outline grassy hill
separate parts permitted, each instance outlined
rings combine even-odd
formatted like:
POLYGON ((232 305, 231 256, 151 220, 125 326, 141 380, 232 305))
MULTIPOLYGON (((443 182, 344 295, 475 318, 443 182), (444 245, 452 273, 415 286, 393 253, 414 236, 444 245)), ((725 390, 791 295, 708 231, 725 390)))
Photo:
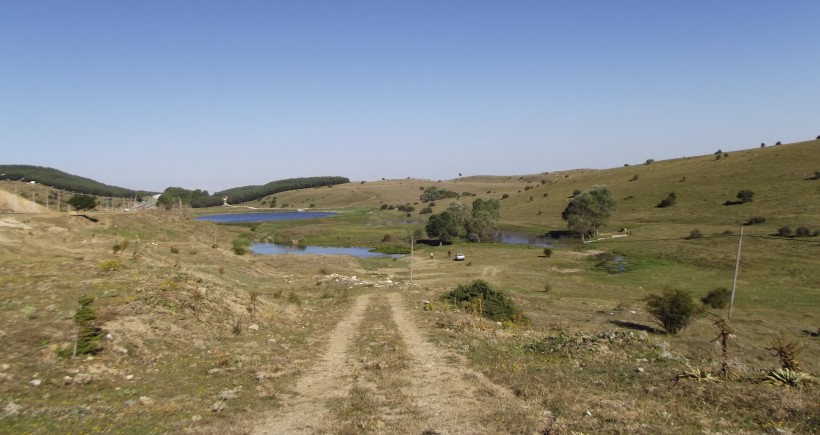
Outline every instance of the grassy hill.
MULTIPOLYGON (((329 331, 336 330, 359 296, 373 296, 363 328, 349 334, 359 353, 348 359, 356 369, 340 400, 317 400, 316 409, 327 408, 328 433, 409 432, 397 422, 424 419, 428 410, 409 394, 408 357, 422 348, 402 338, 386 295, 413 309, 411 321, 424 328, 423 342, 448 355, 454 382, 478 386, 476 373, 459 377, 459 367, 467 366, 502 389, 477 387, 479 394, 518 401, 528 406, 473 414, 475 424, 491 423, 509 433, 532 433, 531 421, 543 433, 737 433, 818 433, 817 407, 820 385, 807 381, 795 387, 760 384, 764 371, 781 365, 770 349, 776 341, 796 344, 794 355, 804 372, 820 373, 820 285, 820 237, 773 237, 781 226, 820 228, 820 181, 811 179, 820 168, 820 140, 779 146, 613 168, 508 176, 472 176, 449 180, 402 179, 352 183, 276 193, 276 207, 338 210, 339 216, 311 220, 224 226, 192 219, 195 214, 226 209, 88 213, 94 220, 62 213, 22 213, 0 216, 0 335, 4 347, 0 361, 1 426, 13 433, 100 432, 204 433, 253 431, 257 421, 280 416, 296 401, 295 388, 323 356, 329 331), (632 234, 583 244, 565 240, 547 258, 539 247, 458 241, 449 246, 416 245, 414 257, 373 258, 309 255, 236 255, 234 240, 298 240, 305 244, 375 246, 387 239, 401 245, 403 236, 427 222, 418 196, 429 186, 501 201, 501 227, 535 233, 565 229, 560 215, 572 193, 599 185, 610 186, 620 203, 603 237, 624 226, 632 234), (665 334, 647 312, 646 297, 670 287, 690 292, 696 302, 714 288, 732 286, 740 225, 753 216, 766 217, 765 223, 745 226, 728 356, 722 355, 715 320, 726 315, 726 309, 709 309, 679 335, 665 334), (458 285, 482 279, 509 295, 528 319, 504 325, 479 319, 477 305, 453 307, 440 297, 458 285), (103 342, 100 353, 76 358, 67 357, 79 330, 75 315, 81 295, 92 295, 103 342), (743 188, 754 192, 753 202, 727 206, 743 188), (655 206, 672 191, 678 202, 667 209, 655 206), (413 204, 411 215, 381 206, 413 204), (447 251, 466 253, 466 261, 448 260, 447 251), (695 228, 705 236, 686 239, 695 228), (729 367, 731 376, 718 376, 722 367, 729 367)), ((452 417, 464 414, 440 407, 434 413, 452 417)), ((431 208, 440 213, 451 200, 440 200, 431 208)), ((243 205, 265 207, 270 197, 243 205)), ((2 182, 11 193, 15 183, 2 182)))
POLYGON ((148 193, 144 191, 137 191, 125 188, 107 185, 91 179, 66 173, 52 168, 27 165, 0 165, 0 180, 34 182, 54 188, 79 193, 92 195, 114 197, 132 197, 137 194, 148 193))

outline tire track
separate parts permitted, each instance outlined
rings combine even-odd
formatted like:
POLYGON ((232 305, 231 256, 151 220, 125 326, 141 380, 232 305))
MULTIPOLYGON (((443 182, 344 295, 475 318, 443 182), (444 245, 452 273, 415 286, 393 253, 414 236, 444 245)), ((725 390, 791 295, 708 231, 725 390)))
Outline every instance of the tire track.
POLYGON ((413 322, 398 292, 387 295, 392 308, 393 318, 404 341, 411 360, 407 375, 411 386, 404 392, 412 397, 426 419, 420 424, 426 433, 450 434, 473 433, 507 433, 520 430, 521 426, 516 423, 511 428, 509 423, 514 420, 532 420, 532 411, 528 405, 514 396, 511 391, 492 382, 479 372, 467 368, 464 361, 454 362, 464 357, 443 350, 429 343, 422 332, 413 322))
POLYGON ((329 337, 329 347, 319 362, 297 381, 294 397, 287 399, 284 407, 255 429, 254 433, 263 434, 293 434, 321 432, 327 412, 326 400, 342 397, 346 393, 352 377, 352 367, 348 362, 348 351, 355 333, 363 319, 365 310, 370 302, 370 295, 363 295, 358 297, 346 318, 337 324, 329 337))

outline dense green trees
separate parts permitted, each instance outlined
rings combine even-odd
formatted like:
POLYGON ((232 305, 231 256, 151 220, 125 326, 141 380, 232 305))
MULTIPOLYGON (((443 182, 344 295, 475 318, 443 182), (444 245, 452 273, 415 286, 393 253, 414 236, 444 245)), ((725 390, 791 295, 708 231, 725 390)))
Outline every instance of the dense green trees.
POLYGON ((91 210, 95 208, 97 204, 94 196, 89 195, 85 195, 77 194, 79 195, 74 195, 66 202, 78 212, 86 210, 91 210))
POLYGON ((1 179, 32 181, 58 189, 74 192, 80 194, 117 197, 132 197, 138 193, 133 190, 103 184, 93 180, 66 173, 52 168, 27 165, 0 165, 0 173, 4 174, 1 179))
POLYGON ((583 240, 589 236, 597 235, 598 231, 605 226, 617 206, 617 202, 613 194, 609 188, 605 187, 596 187, 587 192, 576 194, 562 213, 562 219, 567 220, 568 229, 579 236, 583 240))
POLYGON ((420 196, 420 200, 423 202, 427 202, 434 201, 442 199, 459 197, 459 194, 455 192, 438 188, 434 186, 431 186, 424 190, 424 191, 420 196))
POLYGON ((227 196, 229 204, 236 204, 260 199, 266 196, 285 191, 334 185, 338 184, 349 183, 349 179, 344 177, 308 177, 304 178, 296 178, 274 181, 261 186, 247 186, 234 188, 222 191, 209 195, 208 190, 189 190, 179 187, 170 187, 165 190, 158 200, 158 205, 167 209, 180 206, 197 208, 218 206, 223 204, 223 197, 227 196))
POLYGON ((439 214, 435 214, 431 215, 425 228, 427 234, 432 237, 438 238, 441 243, 448 243, 459 233, 459 229, 456 218, 449 211, 445 211, 439 214))
POLYGON ((478 197, 471 205, 459 201, 451 203, 445 212, 438 215, 430 215, 426 229, 429 236, 438 238, 443 242, 448 242, 463 230, 467 240, 478 241, 492 237, 497 228, 497 223, 500 217, 500 202, 496 199, 485 200, 478 197), (446 238, 440 237, 443 232, 446 238))

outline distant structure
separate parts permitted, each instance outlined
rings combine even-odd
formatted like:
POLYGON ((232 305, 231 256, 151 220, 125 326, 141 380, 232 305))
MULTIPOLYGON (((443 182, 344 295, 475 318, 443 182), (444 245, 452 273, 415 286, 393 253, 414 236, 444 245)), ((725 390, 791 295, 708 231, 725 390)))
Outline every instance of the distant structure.
POLYGON ((223 202, 223 206, 226 206, 230 204, 227 203, 228 197, 229 196, 223 196, 222 198, 223 202))

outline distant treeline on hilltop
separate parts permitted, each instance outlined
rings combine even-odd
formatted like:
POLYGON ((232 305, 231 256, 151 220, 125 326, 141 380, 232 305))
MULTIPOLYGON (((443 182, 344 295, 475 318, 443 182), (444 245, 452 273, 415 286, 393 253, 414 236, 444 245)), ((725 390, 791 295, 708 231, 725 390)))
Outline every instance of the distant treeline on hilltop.
POLYGON ((86 178, 66 173, 52 168, 27 165, 0 165, 0 180, 20 180, 26 182, 33 181, 40 184, 67 191, 84 194, 101 196, 120 197, 130 197, 150 192, 139 191, 108 185, 86 178))
POLYGON ((192 191, 177 187, 170 187, 163 192, 158 201, 158 205, 170 208, 180 204, 197 208, 218 206, 223 204, 223 197, 227 196, 229 204, 236 204, 261 199, 269 195, 281 192, 300 189, 335 185, 349 183, 349 179, 345 177, 330 176, 316 177, 294 178, 275 181, 262 185, 256 185, 232 188, 209 195, 207 191, 197 190, 192 191))

